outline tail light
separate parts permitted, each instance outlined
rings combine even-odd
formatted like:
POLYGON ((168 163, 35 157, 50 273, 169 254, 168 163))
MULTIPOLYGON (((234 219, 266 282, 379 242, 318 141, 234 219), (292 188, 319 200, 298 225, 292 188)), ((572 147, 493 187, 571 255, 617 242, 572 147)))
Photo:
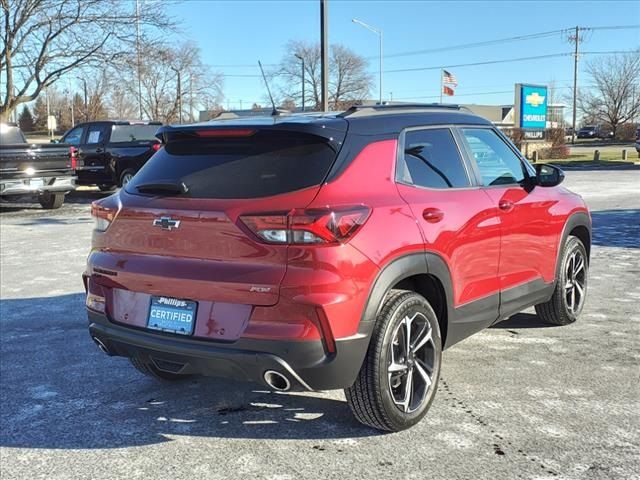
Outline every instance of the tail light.
POLYGON ((91 206, 91 214, 94 220, 94 230, 100 232, 104 232, 108 228, 110 224, 113 220, 115 216, 115 211, 104 207, 99 204, 94 202, 91 206))
POLYGON ((78 149, 76 147, 72 146, 69 149, 70 164, 70 168, 74 170, 76 170, 77 166, 78 153, 78 149))
POLYGON ((90 309, 96 311, 100 313, 105 313, 106 309, 106 297, 103 288, 98 284, 89 276, 86 280, 86 286, 87 292, 85 301, 85 305, 90 309))
POLYGON ((152 144, 152 150, 155 152, 159 151, 162 147, 162 144, 160 143, 156 143, 152 144))
POLYGON ((366 221, 371 211, 369 207, 363 206, 334 209, 321 209, 293 210, 287 214, 267 214, 245 215, 240 217, 241 222, 258 237, 265 242, 275 244, 332 244, 343 243, 353 236, 366 221))

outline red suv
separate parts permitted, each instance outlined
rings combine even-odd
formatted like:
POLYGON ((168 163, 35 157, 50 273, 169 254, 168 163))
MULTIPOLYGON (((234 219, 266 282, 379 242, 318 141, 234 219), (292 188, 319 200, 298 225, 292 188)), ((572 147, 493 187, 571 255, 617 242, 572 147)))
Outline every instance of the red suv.
POLYGON ((90 335, 107 354, 128 357, 139 371, 162 380, 176 380, 195 373, 261 382, 276 390, 342 388, 358 421, 382 430, 399 430, 412 426, 425 415, 436 393, 443 349, 532 305, 544 321, 560 326, 575 321, 584 305, 591 240, 591 218, 582 199, 559 185, 564 176, 558 168, 546 165, 531 166, 505 136, 487 121, 454 106, 397 105, 354 108, 340 114, 298 115, 216 121, 205 124, 163 127, 157 132, 164 145, 120 192, 92 204, 95 227, 85 278, 90 335))

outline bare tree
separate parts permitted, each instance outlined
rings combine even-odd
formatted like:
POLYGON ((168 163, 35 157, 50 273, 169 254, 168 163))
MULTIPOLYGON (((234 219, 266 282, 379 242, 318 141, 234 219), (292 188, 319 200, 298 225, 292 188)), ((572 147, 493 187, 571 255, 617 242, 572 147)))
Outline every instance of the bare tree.
POLYGON ((138 105, 133 95, 124 87, 118 82, 113 82, 110 86, 107 101, 107 108, 110 118, 122 120, 137 118, 138 112, 138 105))
POLYGON ((593 81, 593 88, 589 90, 581 89, 578 98, 578 108, 585 117, 610 126, 615 137, 620 125, 632 121, 640 112, 640 50, 631 53, 601 58, 587 62, 586 70, 593 81))
POLYGON ((349 104, 365 99, 368 95, 372 86, 372 77, 367 71, 368 61, 342 45, 332 45, 331 49, 330 66, 329 97, 334 109, 337 110, 348 108, 349 104))
MULTIPOLYGON (((147 59, 140 65, 140 75, 142 87, 142 105, 145 116, 150 119, 170 123, 178 120, 181 106, 184 119, 196 118, 198 109, 217 110, 222 98, 223 77, 219 74, 214 73, 201 61, 199 48, 192 43, 175 46, 153 44, 142 45, 142 58, 147 59), (180 91, 178 91, 178 78, 180 78, 180 91)), ((133 97, 137 96, 137 60, 135 55, 131 55, 119 66, 115 69, 114 75, 119 83, 126 86, 129 95, 133 97)))
MULTIPOLYGON (((286 47, 287 54, 283 58, 274 75, 280 82, 279 94, 283 99, 281 103, 287 100, 293 100, 296 104, 301 105, 302 97, 302 62, 300 58, 304 58, 305 88, 306 103, 317 109, 321 106, 321 95, 320 45, 316 43, 309 43, 301 41, 290 41, 286 47)), ((329 64, 329 93, 330 105, 332 109, 343 109, 346 104, 350 104, 364 99, 369 95, 373 82, 372 76, 367 71, 368 62, 365 58, 358 55, 343 45, 336 44, 331 46, 329 64)))
POLYGON ((7 119, 18 105, 35 100, 42 91, 67 72, 82 66, 107 62, 130 50, 135 36, 136 20, 145 28, 172 28, 175 24, 164 15, 161 4, 157 2, 140 2, 139 17, 134 14, 131 3, 118 0, 0 0, 2 16, 0 59, 0 81, 6 89, 1 93, 0 120, 7 119))

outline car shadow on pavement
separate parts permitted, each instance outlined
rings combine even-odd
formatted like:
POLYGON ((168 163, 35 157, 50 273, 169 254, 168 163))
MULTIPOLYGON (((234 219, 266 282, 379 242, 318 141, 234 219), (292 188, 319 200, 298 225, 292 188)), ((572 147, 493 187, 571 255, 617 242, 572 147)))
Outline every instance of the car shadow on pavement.
POLYGON ((0 201, 0 214, 18 213, 23 212, 25 213, 30 212, 41 213, 44 215, 55 215, 56 213, 63 212, 70 207, 78 207, 84 205, 89 206, 93 201, 101 199, 115 193, 115 191, 107 192, 102 192, 96 188, 94 189, 86 189, 74 191, 67 194, 63 205, 60 210, 49 210, 43 209, 33 196, 22 196, 8 197, 0 201))
POLYGON ((612 210, 592 211, 591 214, 593 224, 592 241, 594 245, 613 247, 632 248, 640 248, 640 209, 621 209, 619 210, 612 210))
POLYGON ((138 373, 125 358, 105 356, 92 342, 87 332, 82 293, 46 298, 9 299, 0 301, 1 318, 0 323, 0 446, 13 447, 63 449, 119 448, 170 442, 174 436, 200 436, 210 438, 265 439, 335 439, 371 436, 381 434, 356 422, 341 394, 306 393, 274 393, 252 384, 202 377, 195 377, 174 383, 162 383, 138 373))
POLYGON ((553 328, 554 326, 543 322, 536 314, 528 313, 519 313, 507 319, 493 325, 489 328, 496 329, 517 329, 540 328, 553 328))

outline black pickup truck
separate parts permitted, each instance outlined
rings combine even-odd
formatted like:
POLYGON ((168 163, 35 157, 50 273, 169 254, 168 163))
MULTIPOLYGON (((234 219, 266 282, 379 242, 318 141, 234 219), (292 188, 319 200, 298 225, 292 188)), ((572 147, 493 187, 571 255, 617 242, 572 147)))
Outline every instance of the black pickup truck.
POLYGON ((36 197, 43 208, 52 209, 61 207, 68 192, 75 189, 74 159, 70 156, 70 146, 61 144, 29 144, 21 131, 15 124, 0 123, 0 197, 4 198, 27 195, 36 197))
POLYGON ((96 185, 102 190, 107 191, 125 185, 133 176, 161 146, 160 141, 155 137, 155 133, 162 124, 157 122, 98 121, 79 124, 64 134, 61 141, 73 147, 73 154, 77 159, 77 173, 79 185, 96 185))

